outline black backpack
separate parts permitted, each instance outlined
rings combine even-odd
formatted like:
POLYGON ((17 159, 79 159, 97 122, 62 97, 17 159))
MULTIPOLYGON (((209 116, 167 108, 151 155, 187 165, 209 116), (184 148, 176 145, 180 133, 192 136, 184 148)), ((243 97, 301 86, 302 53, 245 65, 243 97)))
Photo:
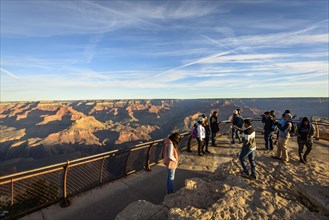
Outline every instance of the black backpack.
POLYGON ((295 135, 297 133, 298 125, 297 127, 296 123, 291 122, 290 121, 291 125, 290 135, 295 135))

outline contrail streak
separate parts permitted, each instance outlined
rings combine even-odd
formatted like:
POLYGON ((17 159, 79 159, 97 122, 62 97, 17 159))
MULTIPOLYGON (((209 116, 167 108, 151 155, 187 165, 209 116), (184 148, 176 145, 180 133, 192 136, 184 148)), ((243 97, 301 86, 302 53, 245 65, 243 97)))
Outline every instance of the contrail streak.
POLYGON ((4 69, 1 67, 0 66, 0 71, 7 74, 8 75, 13 78, 18 79, 20 78, 18 77, 14 74, 9 71, 4 69))
POLYGON ((232 53, 230 52, 221 52, 223 53, 218 53, 214 55, 203 58, 186 64, 173 68, 157 74, 156 75, 149 78, 149 79, 151 78, 155 78, 167 73, 175 71, 179 69, 181 69, 195 64, 199 63, 216 58, 217 57, 223 56, 232 53))

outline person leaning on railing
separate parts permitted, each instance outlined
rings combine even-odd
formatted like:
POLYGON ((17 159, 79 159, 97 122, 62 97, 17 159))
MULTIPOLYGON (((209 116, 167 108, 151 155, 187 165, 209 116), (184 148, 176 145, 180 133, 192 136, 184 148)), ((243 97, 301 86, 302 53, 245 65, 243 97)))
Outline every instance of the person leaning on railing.
POLYGON ((179 154, 178 145, 182 138, 182 136, 177 132, 175 132, 170 135, 165 141, 165 146, 163 152, 163 157, 164 165, 168 168, 167 171, 167 193, 169 194, 174 192, 174 185, 175 171, 177 167, 179 158, 179 154))

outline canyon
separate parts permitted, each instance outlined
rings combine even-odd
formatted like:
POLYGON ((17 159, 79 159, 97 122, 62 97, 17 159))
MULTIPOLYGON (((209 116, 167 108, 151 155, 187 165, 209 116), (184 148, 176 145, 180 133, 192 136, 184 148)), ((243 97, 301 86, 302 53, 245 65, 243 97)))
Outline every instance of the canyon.
POLYGON ((95 100, 73 101, 49 101, 27 102, 1 102, 0 107, 0 127, 1 131, 0 144, 0 174, 7 174, 46 165, 104 152, 110 150, 131 147, 136 144, 165 137, 174 130, 179 131, 189 131, 198 116, 202 113, 209 115, 215 110, 219 111, 218 120, 223 121, 227 120, 235 109, 240 108, 244 117, 259 118, 264 111, 275 110, 278 118, 286 109, 290 109, 293 114, 297 113, 298 117, 313 116, 313 120, 328 121, 329 103, 328 98, 279 98, 277 99, 211 99, 189 100, 95 100))

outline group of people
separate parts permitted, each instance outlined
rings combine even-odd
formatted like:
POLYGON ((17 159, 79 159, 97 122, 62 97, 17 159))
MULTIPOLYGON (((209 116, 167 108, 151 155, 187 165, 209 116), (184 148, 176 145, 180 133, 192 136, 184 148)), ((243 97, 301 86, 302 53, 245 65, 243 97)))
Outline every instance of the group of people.
MULTIPOLYGON (((315 128, 307 117, 302 118, 297 125, 291 120, 294 118, 289 110, 286 110, 283 114, 280 120, 276 120, 274 111, 265 112, 262 116, 262 121, 264 124, 264 132, 265 148, 270 151, 274 150, 274 145, 277 145, 277 150, 276 154, 273 158, 282 160, 286 164, 289 160, 287 146, 288 141, 292 133, 297 134, 298 152, 301 163, 307 163, 307 157, 312 150, 313 142, 313 138, 315 134, 315 128), (273 138, 276 133, 277 142, 273 142, 273 138), (306 146, 306 150, 304 153, 304 146, 306 146)), ((257 179, 255 159, 256 151, 256 135, 255 130, 252 126, 252 120, 242 118, 240 109, 234 110, 231 118, 232 124, 232 139, 231 143, 234 144, 237 138, 242 145, 242 146, 239 156, 239 160, 242 167, 241 174, 253 179, 257 179), (245 161, 247 157, 250 163, 251 171, 250 173, 245 161)), ((208 123, 206 114, 201 115, 193 126, 188 143, 187 151, 191 153, 190 143, 193 138, 196 138, 198 143, 198 155, 201 156, 209 152, 208 147, 211 133, 212 146, 215 146, 216 136, 219 130, 218 112, 214 110, 208 123)), ((163 153, 164 164, 168 167, 167 176, 167 194, 175 192, 173 186, 175 173, 178 164, 179 154, 178 145, 183 136, 176 132, 171 134, 166 141, 163 153)))
POLYGON ((205 155, 206 153, 210 154, 209 147, 210 135, 211 133, 211 142, 212 146, 215 146, 216 136, 219 130, 218 113, 217 111, 214 111, 211 116, 209 120, 209 122, 206 114, 202 114, 198 117, 197 121, 193 126, 191 130, 191 134, 189 138, 187 148, 187 152, 192 152, 191 149, 191 140, 195 138, 197 140, 198 144, 198 155, 201 156, 205 155))
POLYGON ((300 118, 299 122, 296 124, 291 120, 296 117, 296 115, 292 116, 290 110, 286 110, 279 121, 275 119, 274 111, 269 112, 265 112, 262 118, 262 122, 264 123, 264 133, 265 147, 269 150, 273 150, 273 145, 277 144, 277 149, 276 156, 273 156, 273 158, 282 160, 282 162, 287 163, 289 160, 287 145, 291 135, 297 135, 298 151, 299 158, 301 163, 307 163, 307 157, 311 151, 313 146, 313 141, 315 134, 315 128, 314 126, 307 117, 300 118), (273 144, 273 134, 277 133, 277 139, 273 144), (304 148, 306 145, 306 150, 304 153, 304 148))

